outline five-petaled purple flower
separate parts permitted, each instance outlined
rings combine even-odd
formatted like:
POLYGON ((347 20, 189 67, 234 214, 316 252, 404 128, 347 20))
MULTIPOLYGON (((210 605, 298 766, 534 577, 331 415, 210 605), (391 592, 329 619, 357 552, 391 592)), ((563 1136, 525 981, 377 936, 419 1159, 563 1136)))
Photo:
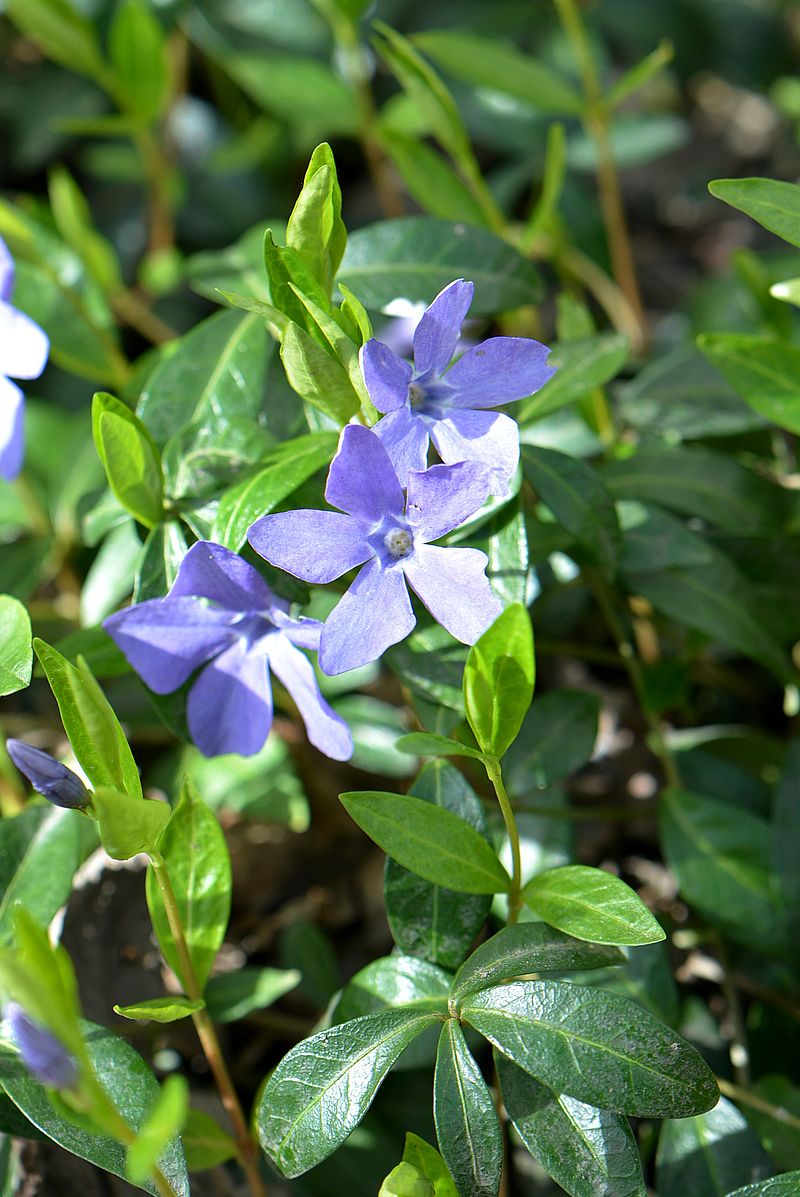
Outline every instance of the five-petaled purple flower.
POLYGON ((487 555, 476 549, 435 547, 430 543, 459 526, 483 504, 490 490, 490 471, 476 462, 434 466, 422 472, 410 471, 406 496, 381 441, 367 428, 353 425, 345 427, 327 479, 325 498, 342 512, 303 510, 266 515, 251 526, 247 537, 257 552, 272 564, 308 582, 324 584, 360 565, 365 565, 325 622, 320 640, 319 663, 325 674, 337 674, 377 659, 387 647, 407 637, 416 623, 407 588, 407 582, 439 623, 461 641, 472 645, 502 610, 486 578, 487 555))
POLYGON ((28 1072, 42 1084, 61 1089, 69 1089, 74 1087, 79 1076, 75 1060, 56 1036, 44 1027, 30 1019, 24 1010, 17 1003, 9 1003, 4 1012, 9 1023, 12 1036, 19 1050, 23 1062, 28 1072))
POLYGON ((322 626, 317 620, 289 618, 289 604, 274 595, 256 570, 236 554, 216 544, 200 540, 185 555, 172 588, 166 597, 146 601, 115 614, 103 622, 106 629, 151 690, 162 695, 178 688, 202 665, 187 698, 187 723, 193 741, 207 757, 225 753, 254 754, 264 745, 274 717, 269 670, 282 682, 296 704, 312 744, 333 759, 347 760, 353 752, 352 738, 346 724, 322 699, 311 663, 298 647, 317 649, 322 626))
POLYGON ((507 336, 493 337, 471 348, 448 370, 473 293, 473 284, 462 279, 452 282, 436 297, 421 318, 414 335, 414 368, 373 337, 361 350, 362 371, 371 400, 378 410, 386 415, 374 426, 404 486, 410 471, 425 470, 431 439, 443 462, 478 461, 490 469, 492 493, 504 497, 519 461, 519 437, 516 422, 504 414, 487 410, 534 394, 556 371, 545 363, 550 350, 535 340, 507 336))
POLYGON ((18 474, 22 466, 24 442, 23 425, 23 393, 10 378, 33 379, 41 375, 47 360, 49 344, 46 334, 31 318, 11 305, 10 301, 14 280, 14 263, 5 243, 0 237, 0 478, 11 479, 18 474))

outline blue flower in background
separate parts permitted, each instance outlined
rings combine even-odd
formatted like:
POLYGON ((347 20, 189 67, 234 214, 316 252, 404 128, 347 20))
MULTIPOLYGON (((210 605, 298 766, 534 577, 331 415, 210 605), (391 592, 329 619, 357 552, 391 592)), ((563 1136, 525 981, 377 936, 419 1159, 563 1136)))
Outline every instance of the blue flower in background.
POLYGON ((10 378, 33 379, 41 374, 46 364, 49 348, 48 338, 41 328, 25 314, 12 306, 9 302, 14 282, 14 263, 5 242, 0 237, 0 478, 11 479, 18 474, 22 466, 24 447, 23 416, 24 399, 22 391, 10 378))
POLYGON ((50 1031, 30 1019, 22 1008, 15 1003, 9 1003, 5 1009, 5 1016, 9 1024, 12 1037, 17 1046, 26 1069, 41 1084, 60 1089, 71 1089, 77 1084, 78 1072, 74 1058, 50 1031))
POLYGON ((74 772, 45 752, 17 739, 8 739, 6 746, 9 756, 17 768, 30 782, 35 789, 56 806, 72 809, 80 809, 88 806, 92 796, 74 772))
POLYGON ((490 470, 493 494, 505 496, 519 460, 519 437, 517 425, 510 417, 489 409, 533 395, 556 371, 545 363, 551 350, 535 340, 505 336, 490 338, 467 350, 454 365, 450 365, 473 294, 473 284, 462 279, 449 284, 433 301, 420 320, 414 335, 414 369, 387 346, 373 338, 361 350, 362 371, 372 403, 385 416, 372 429, 380 438, 404 487, 410 471, 425 470, 431 440, 443 462, 477 461, 490 470))
POLYGON ((348 760, 354 747, 347 724, 330 708, 321 695, 311 663, 299 648, 317 649, 322 626, 317 620, 289 618, 289 604, 275 596, 255 569, 233 552, 211 542, 199 541, 185 555, 168 596, 138 604, 106 618, 104 627, 151 690, 162 695, 179 688, 196 670, 200 671, 188 694, 186 712, 190 737, 206 757, 233 752, 245 756, 257 753, 266 741, 273 719, 270 671, 280 680, 296 704, 312 744, 334 760, 348 760))

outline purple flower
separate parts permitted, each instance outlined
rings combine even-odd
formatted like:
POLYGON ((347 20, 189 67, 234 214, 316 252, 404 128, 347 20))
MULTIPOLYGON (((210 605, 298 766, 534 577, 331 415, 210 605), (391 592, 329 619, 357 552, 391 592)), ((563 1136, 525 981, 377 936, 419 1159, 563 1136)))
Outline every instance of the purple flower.
POLYGON ((461 641, 472 645, 502 610, 485 575, 487 556, 476 549, 435 547, 430 543, 460 525, 483 504, 490 490, 489 470, 475 462, 436 466, 408 475, 407 499, 381 441, 368 428, 352 425, 343 430, 337 454, 331 465, 324 497, 344 513, 302 510, 263 516, 247 532, 251 544, 267 561, 308 582, 324 584, 360 565, 365 565, 325 622, 320 640, 319 663, 325 674, 337 674, 377 659, 387 647, 405 638, 416 624, 406 584, 417 594, 436 620, 461 641))
POLYGON ((41 328, 29 317, 12 306, 9 302, 14 283, 14 263, 5 243, 0 237, 0 477, 11 480, 21 470, 23 455, 23 392, 9 378, 32 379, 41 375, 47 360, 49 345, 48 338, 41 328))
POLYGON ((373 338, 361 350, 362 371, 371 400, 379 411, 388 414, 374 426, 404 486, 410 471, 425 469, 431 439, 443 462, 475 461, 483 463, 491 472, 492 493, 505 496, 519 460, 519 437, 516 422, 504 414, 487 410, 534 394, 556 371, 545 364, 550 350, 535 340, 512 337, 493 337, 471 348, 448 370, 473 293, 473 284, 462 279, 452 283, 436 297, 421 318, 414 334, 414 368, 399 357, 387 346, 373 338))
POLYGON ((9 1003, 5 1010, 12 1036, 19 1050, 23 1063, 30 1074, 42 1084, 61 1089, 74 1088, 78 1078, 77 1066, 73 1057, 50 1031, 30 1019, 22 1008, 15 1003, 9 1003))
POLYGON ((92 796, 75 773, 47 753, 16 739, 9 739, 6 746, 9 756, 17 768, 30 782, 35 789, 56 806, 71 809, 80 809, 89 805, 92 796))
POLYGON ((346 724, 321 697, 311 663, 298 647, 317 648, 322 625, 317 620, 289 618, 289 604, 274 595, 256 570, 236 554, 216 544, 200 540, 185 555, 168 596, 150 600, 117 613, 105 620, 103 625, 148 686, 158 695, 174 691, 200 668, 187 698, 187 722, 193 741, 207 757, 225 753, 254 754, 264 745, 273 720, 270 670, 280 680, 296 704, 312 744, 334 759, 347 760, 352 753, 352 738, 346 724))

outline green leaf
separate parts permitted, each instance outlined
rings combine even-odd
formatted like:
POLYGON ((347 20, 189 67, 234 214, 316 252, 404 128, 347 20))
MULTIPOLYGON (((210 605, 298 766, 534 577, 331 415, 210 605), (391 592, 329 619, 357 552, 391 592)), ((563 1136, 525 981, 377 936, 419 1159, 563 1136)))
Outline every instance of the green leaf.
POLYGON ((796 1197, 800 1183, 800 1170, 794 1172, 762 1181, 749 1184, 730 1193, 727 1197, 796 1197))
POLYGON ((472 1197, 495 1197, 499 1190, 503 1161, 503 1136, 494 1102, 478 1067, 470 1052, 458 1021, 450 1017, 442 1027, 437 1054, 434 1081, 434 1116, 439 1147, 459 1192, 472 1197))
POLYGON ((608 91, 604 98, 605 105, 610 109, 617 107, 626 99, 644 86, 662 70, 674 58, 674 47, 670 41, 663 39, 659 46, 621 76, 608 91))
POLYGON ((272 511, 310 477, 329 462, 336 450, 337 433, 317 432, 285 442, 275 454, 271 454, 263 468, 251 477, 242 480, 223 495, 215 519, 212 537, 215 541, 238 552, 246 542, 246 531, 257 518, 272 511))
POLYGON ((173 1073, 166 1080, 144 1124, 140 1129, 134 1142, 129 1145, 127 1151, 128 1176, 135 1183, 141 1184, 153 1171, 169 1142, 182 1128, 188 1106, 188 1083, 185 1077, 173 1073))
POLYGON ((455 278, 462 277, 475 282, 475 293, 470 312, 472 316, 487 315, 536 302, 541 296, 541 283, 536 267, 500 238, 486 230, 430 217, 411 216, 376 223, 351 233, 338 278, 355 292, 368 309, 382 310, 399 297, 415 302, 430 303, 437 294, 455 278))
POLYGON ((234 416, 255 417, 261 411, 267 360, 267 337, 262 318, 255 314, 227 310, 219 312, 198 324, 186 335, 167 346, 158 364, 148 377, 139 398, 137 412, 159 446, 163 446, 172 434, 190 423, 197 422, 224 432, 227 420, 234 416))
POLYGON ((160 454, 154 440, 145 426, 127 406, 108 393, 95 393, 92 406, 92 423, 94 442, 105 469, 110 488, 120 503, 142 524, 150 528, 161 520, 163 503, 163 479, 160 454))
POLYGON ((347 234, 341 215, 342 196, 337 177, 335 162, 330 146, 324 142, 313 151, 302 188, 287 225, 286 244, 300 254, 327 295, 331 293, 333 282, 346 246, 347 234))
POLYGON ((661 1129, 656 1160, 656 1181, 659 1197, 681 1197, 695 1193, 727 1193, 741 1183, 767 1178, 772 1170, 769 1160, 762 1148, 756 1135, 738 1109, 723 1097, 714 1109, 695 1118, 665 1121, 661 1129))
POLYGON ((267 1008, 300 983, 301 973, 295 969, 245 967, 229 973, 220 973, 209 980, 205 992, 206 1005, 213 1020, 220 1022, 232 1022, 240 1020, 253 1011, 267 1008))
POLYGON ((433 964, 413 956, 391 955, 370 962, 348 981, 331 1013, 331 1021, 336 1025, 388 1007, 407 1006, 418 1004, 445 1013, 451 980, 450 974, 433 964))
MULTIPOLYGON (((158 849, 165 862, 183 925, 187 945, 199 986, 202 991, 226 931, 230 914, 231 892, 231 864, 223 833, 216 818, 202 801, 189 777, 183 783, 180 798, 158 849)), ((154 871, 152 865, 148 870, 146 887, 148 906, 160 947, 168 964, 186 985, 154 871)))
MULTIPOLYGON (((68 1151, 123 1179, 127 1179, 125 1148, 115 1140, 91 1132, 56 1111, 46 1090, 28 1074, 17 1053, 5 1048, 0 1051, 0 1083, 8 1095, 32 1123, 51 1139, 68 1151)), ((136 1131, 143 1126, 158 1098, 159 1087, 150 1069, 132 1047, 119 1037, 101 1027, 84 1023, 86 1048, 98 1079, 127 1123, 136 1131)), ((160 1161, 160 1167, 178 1197, 189 1197, 189 1183, 183 1151, 176 1137, 167 1148, 160 1161)), ((158 1197, 158 1188, 146 1179, 138 1186, 158 1197)))
POLYGON ((389 1010, 325 1030, 298 1044, 283 1058, 269 1078, 255 1112, 260 1144, 277 1169, 288 1178, 296 1177, 328 1157, 342 1143, 363 1118, 387 1072, 404 1049, 427 1028, 442 1019, 434 1013, 412 1009, 389 1010))
POLYGON ((677 877, 682 897, 709 918, 731 938, 762 950, 777 951, 783 946, 780 912, 770 885, 770 862, 772 843, 769 824, 745 810, 736 810, 733 818, 729 804, 679 790, 669 790, 662 794, 660 824, 664 856, 677 877))
POLYGON ((709 183, 708 188, 711 194, 750 216, 765 228, 779 236, 792 245, 800 247, 800 187, 792 183, 760 178, 717 179, 709 183))
POLYGON ((424 732, 422 733, 411 733, 401 736, 396 743, 396 747, 402 752, 420 756, 446 757, 451 756, 465 756, 483 760, 483 753, 476 749, 444 736, 424 732))
POLYGON ((521 894, 523 902, 548 924, 577 938, 593 942, 620 945, 637 945, 659 941, 665 938, 665 932, 635 892, 623 881, 604 870, 580 865, 568 865, 545 871, 532 878, 525 886, 521 894))
POLYGON ((215 1167, 236 1155, 237 1147, 234 1139, 216 1123, 214 1119, 204 1112, 189 1108, 181 1137, 186 1154, 187 1166, 190 1172, 202 1171, 215 1167))
POLYGON ((676 567, 702 566, 712 563, 714 553, 702 537, 686 528, 682 522, 657 508, 629 501, 623 501, 616 505, 623 536, 620 566, 623 573, 631 574, 661 570, 676 567))
POLYGON ((797 940, 800 935, 800 872, 797 868, 797 862, 800 857, 800 742, 794 740, 789 745, 781 777, 775 789, 773 807, 773 827, 771 865, 777 884, 778 894, 784 908, 789 940, 797 940))
POLYGON ((118 720, 101 689, 81 657, 75 667, 53 648, 38 638, 33 640, 33 647, 44 670, 58 705, 64 727, 75 755, 93 786, 119 789, 135 798, 142 798, 141 782, 133 756, 118 720))
POLYGON ((506 755, 503 768, 505 784, 510 793, 519 794, 530 792, 533 786, 542 789, 571 774, 588 761, 593 752, 599 729, 600 701, 598 696, 588 691, 566 690, 552 690, 539 696, 531 706, 523 722, 519 736, 506 755))
POLYGON ((485 551, 489 560, 486 569, 487 576, 494 592, 505 607, 514 603, 525 604, 529 594, 529 553, 526 520, 518 499, 508 504, 482 525, 475 546, 485 551))
POLYGON ((646 1197, 646 1189, 636 1141, 625 1117, 584 1103, 555 1091, 531 1077, 500 1053, 495 1052, 495 1061, 504 1104, 512 1124, 527 1150, 571 1197, 596 1197, 601 1193, 622 1197, 646 1197))
POLYGON ((515 410, 515 416, 522 427, 575 402, 615 377, 628 359, 630 347, 627 337, 616 333, 603 333, 594 336, 557 344, 548 359, 548 365, 556 368, 556 373, 531 397, 522 401, 515 410))
POLYGON ((155 850, 172 813, 168 803, 147 799, 133 798, 123 792, 101 786, 94 791, 92 798, 92 806, 97 817, 101 841, 108 855, 117 860, 126 860, 142 852, 151 852, 155 850))
POLYGON ((89 276, 95 280, 104 292, 114 293, 122 287, 121 269, 116 253, 111 243, 98 233, 94 225, 89 204, 75 180, 63 166, 54 166, 50 172, 49 185, 49 195, 53 217, 59 232, 82 261, 89 276))
POLYGON ((0 695, 9 695, 28 686, 31 678, 33 654, 31 640, 31 624, 26 608, 16 599, 8 595, 0 595, 0 695))
POLYGON ((558 982, 528 980, 483 990, 463 1004, 461 1016, 515 1063, 551 1088, 594 1105, 637 1116, 685 1117, 703 1112, 716 1104, 719 1095, 714 1076, 697 1051, 687 1042, 628 1000, 600 990, 558 982))
POLYGON ((785 1115, 787 1111, 796 1121, 800 1116, 800 1089, 782 1074, 761 1077, 752 1087, 752 1092, 771 1108, 771 1113, 764 1109, 747 1108, 747 1121, 754 1127, 761 1142, 780 1171, 791 1170, 800 1165, 800 1128, 796 1124, 786 1124, 785 1115))
POLYGON ((97 34, 91 23, 66 0, 6 0, 5 11, 17 27, 41 48, 45 54, 59 64, 79 73, 98 79, 104 76, 104 66, 97 34))
POLYGON ((526 922, 505 927, 483 943, 472 953, 457 972, 451 988, 451 1002, 461 1002, 465 997, 503 981, 533 973, 558 972, 602 968, 624 963, 624 956, 618 948, 599 944, 589 944, 562 934, 543 923, 526 922))
POLYGON ((335 357, 320 346, 318 342, 296 324, 289 324, 282 338, 280 355, 290 386, 307 402, 340 425, 345 424, 360 408, 360 397, 355 391, 348 372, 335 357))
POLYGON ((563 189, 566 173, 566 138, 563 124, 553 122, 548 129, 541 192, 528 217, 521 240, 521 247, 526 249, 534 246, 540 233, 548 228, 556 213, 563 189))
POLYGON ((412 1165, 401 1161, 385 1179, 378 1193, 378 1197, 435 1197, 435 1191, 432 1184, 412 1165))
POLYGON ((428 1143, 412 1132, 406 1132, 403 1160, 413 1166, 433 1184, 435 1197, 459 1197, 456 1188, 440 1153, 428 1143))
POLYGON ((188 548, 183 525, 179 520, 165 520, 151 529, 140 551, 133 588, 133 604, 164 596, 175 581, 182 560, 188 548))
POLYGON ((381 144, 400 175, 410 195, 431 216, 451 221, 461 221, 477 227, 490 227, 488 215, 469 189, 441 154, 425 142, 390 127, 385 121, 380 131, 381 144))
POLYGON ((161 115, 168 98, 169 80, 169 60, 165 32, 151 8, 142 0, 124 0, 116 9, 109 31, 109 55, 118 86, 122 91, 126 105, 145 123, 150 123, 161 115))
POLYGON ((464 672, 463 682, 465 703, 468 721, 483 752, 500 759, 515 740, 532 700, 535 677, 535 663, 532 627, 528 612, 522 604, 512 604, 503 611, 470 649, 464 672))
POLYGON ((77 812, 54 807, 45 803, 36 803, 26 807, 18 815, 4 817, 0 822, 0 942, 7 944, 13 939, 15 910, 19 903, 39 925, 47 927, 69 896, 73 878, 83 856, 81 831, 86 822, 77 812))
POLYGON ((698 345, 734 389, 742 396, 752 409, 773 423, 792 432, 800 432, 800 349, 788 342, 741 334, 705 333, 698 338, 698 345))
POLYGON ((262 52, 226 54, 222 62, 225 70, 261 108, 287 122, 303 145, 314 146, 323 136, 356 135, 359 127, 358 108, 353 90, 329 65, 315 58, 289 54, 267 56, 262 52))
MULTIPOLYGON (((464 895, 424 880, 387 857, 384 879, 384 897, 389 927, 399 949, 449 969, 456 968, 468 951, 486 919, 491 899, 488 895, 464 895)), ((487 839, 486 820, 482 804, 461 774, 452 766, 441 760, 424 765, 411 787, 412 795, 455 813, 487 839)))
POLYGON ((343 793, 340 799, 353 820, 392 858, 421 877, 459 892, 481 894, 507 891, 510 887, 510 878, 485 839, 466 822, 448 810, 411 796, 377 792, 343 793))
POLYGON ((204 1002, 200 1000, 194 1001, 185 996, 171 996, 156 998, 124 1006, 116 1005, 113 1008, 116 1013, 128 1019, 135 1020, 149 1020, 159 1023, 169 1023, 189 1017, 204 1007, 204 1002))
POLYGON ((440 66, 454 76, 477 87, 484 87, 510 95, 548 114, 580 115, 585 107, 582 96, 568 81, 544 64, 518 50, 514 45, 475 33, 457 30, 431 30, 414 36, 413 41, 440 66))
POLYGON ((524 476, 561 525, 577 539, 584 554, 607 573, 613 573, 618 559, 620 534, 616 511, 612 500, 598 472, 584 462, 553 450, 530 445, 523 445, 522 462, 524 476))

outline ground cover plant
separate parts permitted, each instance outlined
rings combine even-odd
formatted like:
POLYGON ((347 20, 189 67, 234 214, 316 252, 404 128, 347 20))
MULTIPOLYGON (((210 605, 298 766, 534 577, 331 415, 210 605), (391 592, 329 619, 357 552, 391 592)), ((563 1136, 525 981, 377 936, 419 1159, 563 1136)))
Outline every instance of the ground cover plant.
POLYGON ((459 3, 233 0, 4 0, 0 31, 0 831, 0 1193, 403 1197, 783 1197, 800 1192, 800 890, 799 611, 800 241, 798 22, 792 5, 731 0, 634 5, 625 0, 459 3))

